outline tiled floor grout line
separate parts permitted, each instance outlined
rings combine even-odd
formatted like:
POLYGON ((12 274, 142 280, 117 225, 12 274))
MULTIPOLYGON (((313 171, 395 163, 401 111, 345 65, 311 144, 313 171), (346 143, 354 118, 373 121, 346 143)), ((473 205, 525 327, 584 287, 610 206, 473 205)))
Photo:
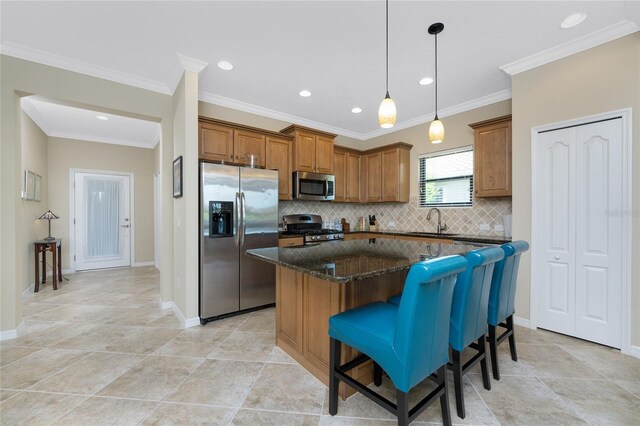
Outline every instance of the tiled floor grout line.
MULTIPOLYGON (((483 404, 489 412, 499 426, 501 424, 480 393, 476 387, 471 380, 469 380, 467 376, 466 380, 468 381, 468 382, 472 387, 480 399, 483 404)), ((453 397, 454 407, 455 405, 455 391, 453 397)), ((492 375, 489 380, 493 380, 492 375)), ((493 373, 489 372, 488 374, 490 375, 493 373)), ((489 366, 486 367, 489 368, 489 366)))
POLYGON ((248 396, 251 392, 257 381, 261 375, 265 368, 267 364, 268 363, 264 362, 261 369, 260 370, 254 379, 251 385, 246 393, 244 397, 238 406, 238 409, 231 420, 230 423, 232 423, 235 418, 242 407, 248 396))
POLYGON ((586 424, 591 425, 591 423, 581 416, 579 410, 575 409, 575 407, 571 403, 567 401, 550 388, 540 377, 536 376, 534 377, 546 388, 562 402, 564 406, 571 410, 574 414, 575 415, 586 423, 586 424))

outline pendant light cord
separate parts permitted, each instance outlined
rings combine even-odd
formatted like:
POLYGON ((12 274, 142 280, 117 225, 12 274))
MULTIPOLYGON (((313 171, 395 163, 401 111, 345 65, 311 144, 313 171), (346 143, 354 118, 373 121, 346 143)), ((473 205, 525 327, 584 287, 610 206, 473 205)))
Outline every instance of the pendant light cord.
POLYGON ((388 70, 389 66, 388 55, 388 49, 389 43, 388 38, 389 31, 388 10, 388 6, 389 0, 386 0, 386 97, 389 97, 388 82, 388 70))
POLYGON ((437 52, 438 48, 437 39, 438 34, 436 32, 435 37, 435 118, 437 121, 438 117, 437 109, 438 101, 438 56, 437 52))

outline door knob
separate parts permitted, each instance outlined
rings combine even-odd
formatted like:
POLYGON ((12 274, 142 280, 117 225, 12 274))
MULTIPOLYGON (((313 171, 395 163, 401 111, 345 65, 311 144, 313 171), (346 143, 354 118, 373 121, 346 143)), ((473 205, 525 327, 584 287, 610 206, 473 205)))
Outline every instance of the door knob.
POLYGON ((556 260, 560 260, 560 256, 559 255, 555 255, 554 258, 556 260))
POLYGON ((127 224, 128 225, 122 225, 123 228, 128 228, 131 226, 127 224))

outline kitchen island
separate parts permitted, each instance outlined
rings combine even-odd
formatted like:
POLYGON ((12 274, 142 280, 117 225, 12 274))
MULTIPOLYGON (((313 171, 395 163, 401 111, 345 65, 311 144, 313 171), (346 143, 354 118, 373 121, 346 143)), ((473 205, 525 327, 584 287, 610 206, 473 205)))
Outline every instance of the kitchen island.
MULTIPOLYGON (((432 242, 380 239, 356 240, 295 247, 277 247, 247 250, 247 254, 276 265, 276 344, 321 381, 328 385, 329 374, 329 349, 328 320, 330 316, 352 308, 376 301, 385 301, 388 297, 401 292, 410 266, 416 262, 456 254, 463 254, 478 247, 464 245, 432 242)), ((369 361, 352 370, 350 374, 363 383, 373 382, 373 368, 369 361)), ((342 352, 342 364, 356 357, 358 353, 350 348, 344 348, 342 352)), ((343 399, 354 393, 354 390, 341 384, 340 394, 343 399)))

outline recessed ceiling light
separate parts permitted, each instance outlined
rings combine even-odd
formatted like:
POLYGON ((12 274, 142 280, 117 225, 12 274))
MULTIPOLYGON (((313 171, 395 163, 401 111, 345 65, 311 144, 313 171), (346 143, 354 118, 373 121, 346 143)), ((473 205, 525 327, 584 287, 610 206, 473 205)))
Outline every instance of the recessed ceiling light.
POLYGON ((583 22, 587 17, 587 14, 582 12, 577 12, 572 14, 567 17, 561 22, 560 27, 563 29, 568 29, 576 26, 583 22))
POLYGON ((419 84, 424 86, 427 85, 432 84, 434 80, 432 80, 434 79, 429 77, 425 77, 419 80, 419 84))
POLYGON ((217 66, 221 69, 226 71, 231 70, 233 69, 233 65, 230 62, 226 61, 219 61, 217 64, 217 66))
POLYGON ((104 115, 97 115, 96 118, 100 120, 106 121, 110 118, 104 115))
POLYGON ((351 112, 355 114, 361 113, 362 111, 363 110, 359 107, 356 107, 352 108, 351 112))
POLYGON ((311 96, 311 92, 307 90, 301 90, 299 93, 300 96, 303 97, 309 97, 311 96))

